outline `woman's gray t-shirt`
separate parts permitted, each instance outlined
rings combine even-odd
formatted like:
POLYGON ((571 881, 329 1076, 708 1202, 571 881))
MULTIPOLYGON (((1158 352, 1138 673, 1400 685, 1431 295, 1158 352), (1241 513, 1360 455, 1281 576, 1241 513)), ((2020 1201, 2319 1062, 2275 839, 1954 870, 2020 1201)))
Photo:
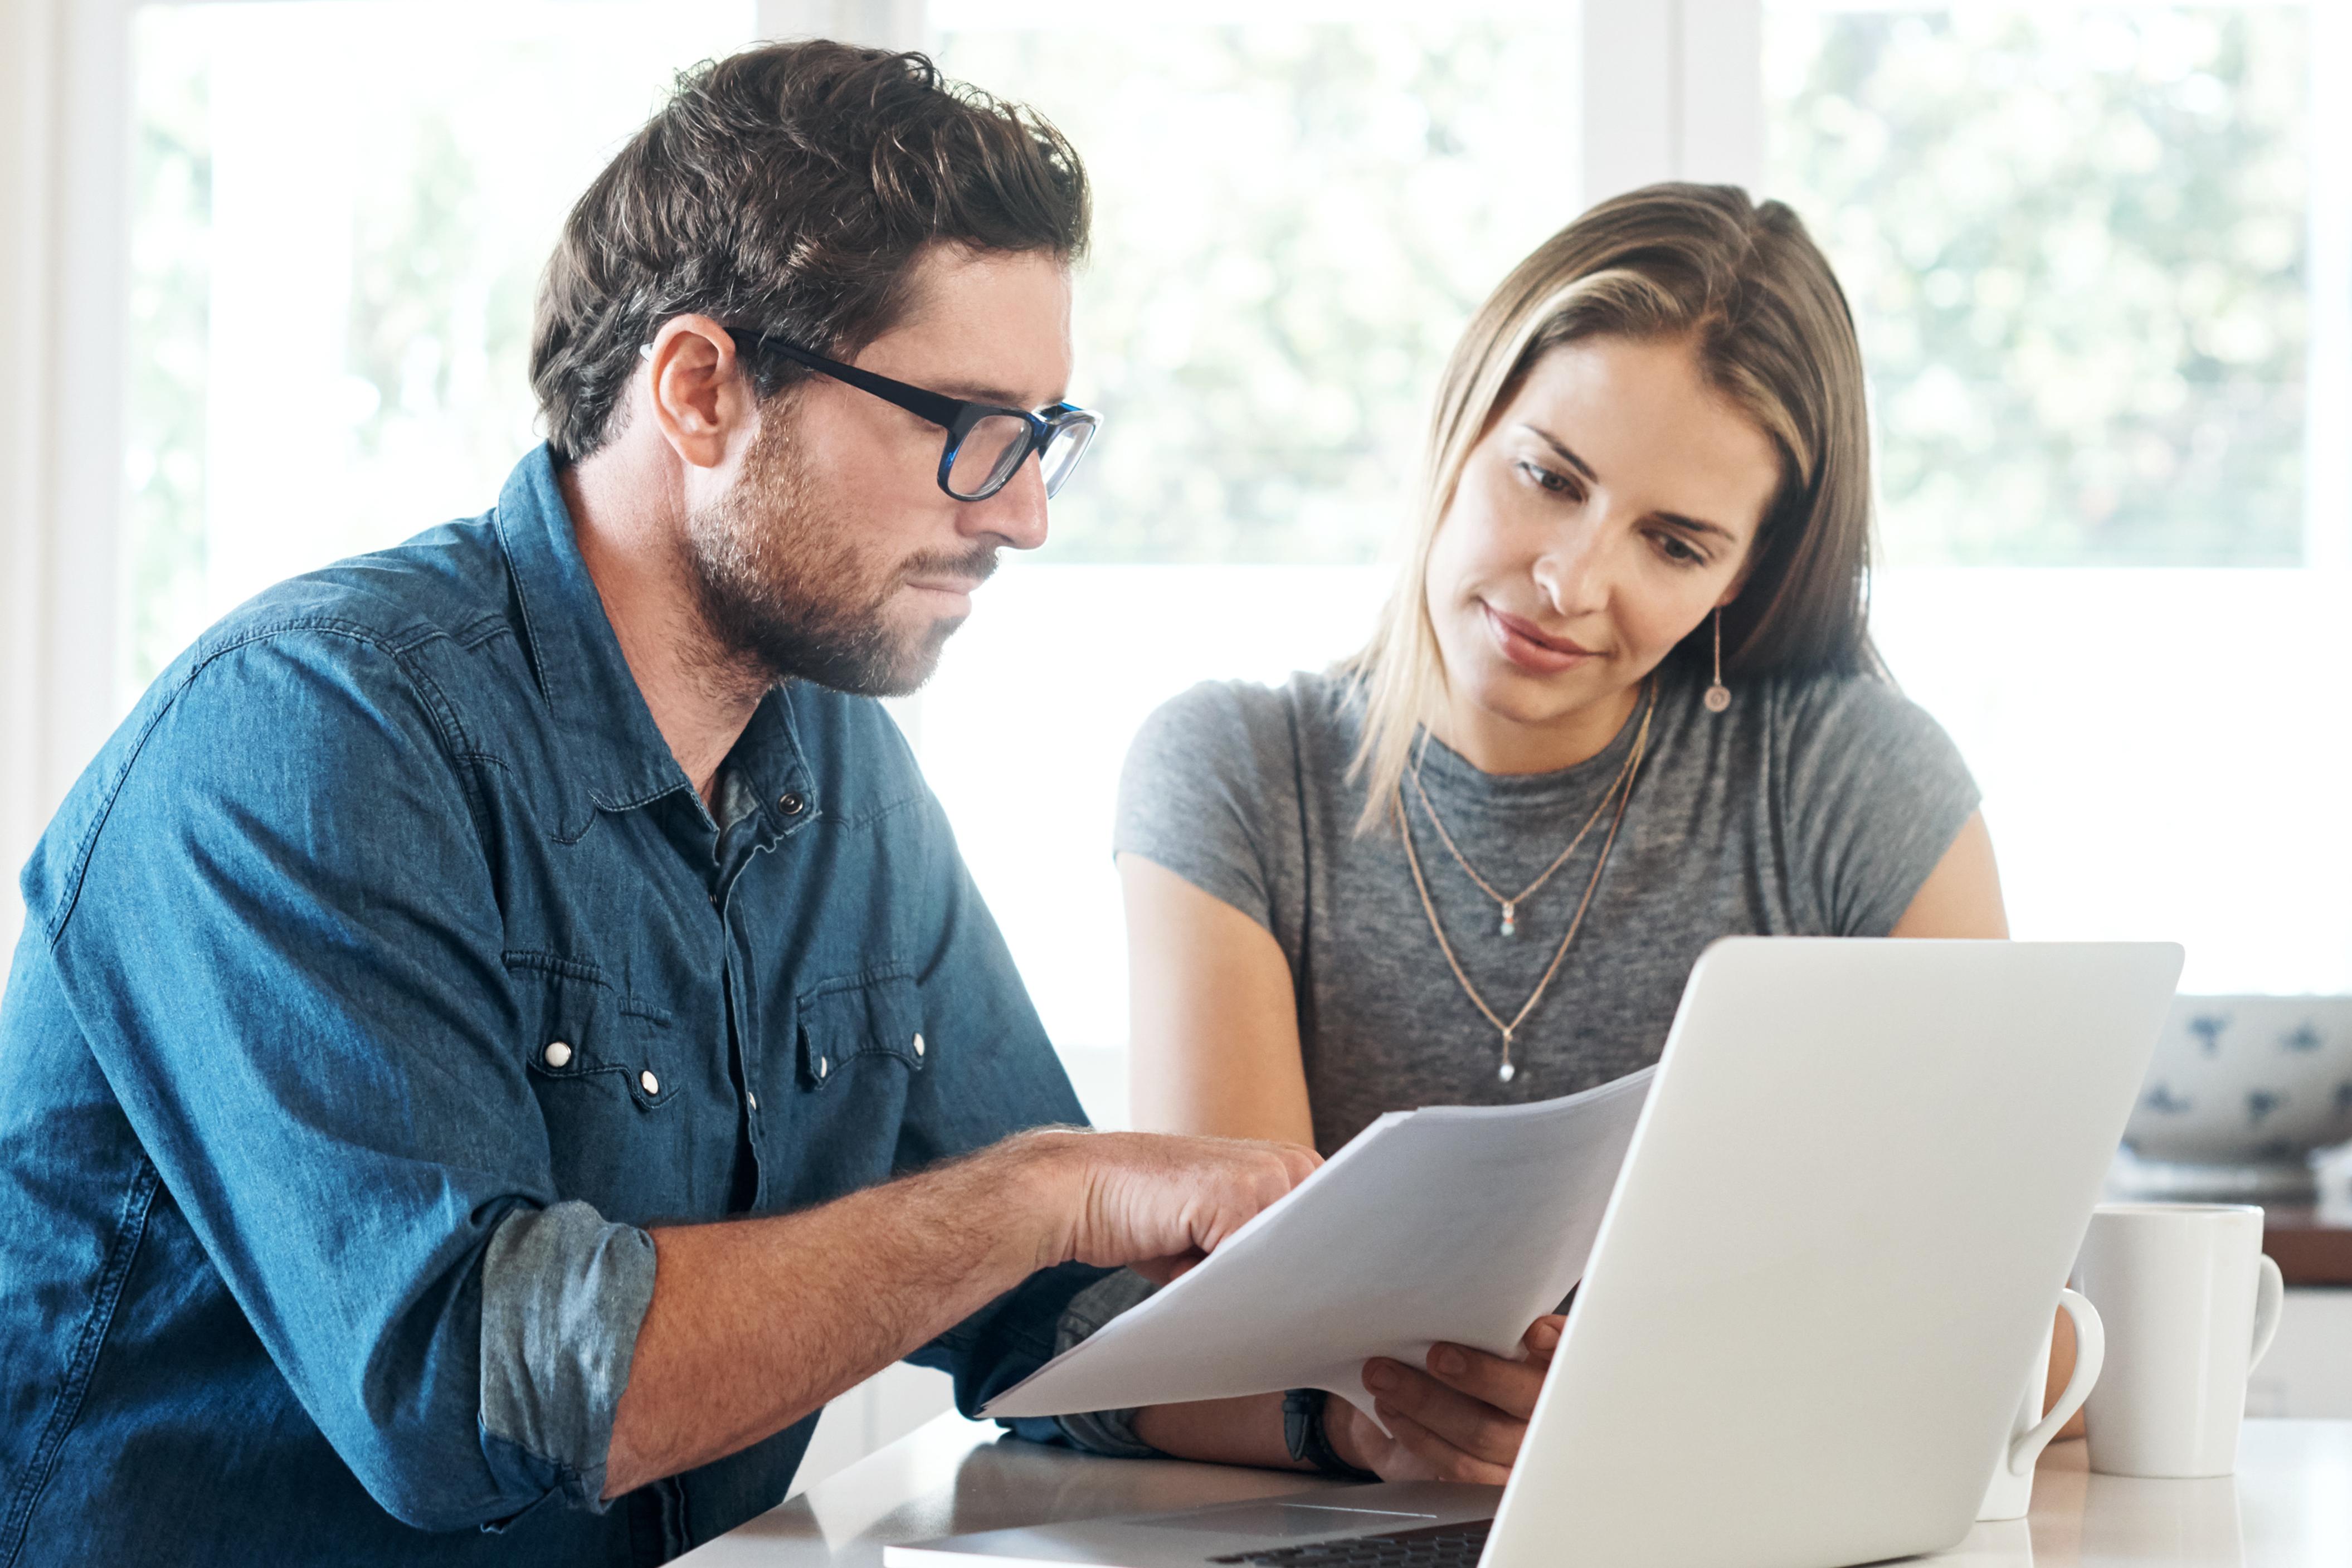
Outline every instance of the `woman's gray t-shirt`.
MULTIPOLYGON (((1266 927, 1292 971, 1317 1147, 1328 1154, 1383 1111, 1423 1105, 1518 1103, 1578 1092, 1656 1061, 1694 961, 1715 938, 1736 934, 1885 936, 1978 805, 1979 791, 1956 749, 1936 721, 1881 679, 1841 676, 1742 681, 1727 712, 1706 712, 1697 679, 1663 671, 1647 756, 1583 925, 1540 1004, 1514 1037, 1515 1079, 1499 1081, 1500 1037, 1448 971, 1394 829, 1355 835, 1365 786, 1347 777, 1360 732, 1360 698, 1346 675, 1299 673, 1277 689, 1243 681, 1201 684, 1158 709, 1132 743, 1121 783, 1115 846, 1170 869, 1266 927)), ((1617 778, 1640 723, 1639 708, 1607 749, 1572 769, 1536 775, 1488 775, 1433 740, 1421 754, 1423 784, 1460 852, 1502 894, 1514 895, 1559 853, 1617 778)), ((1539 981, 1590 883, 1609 816, 1517 914, 1516 936, 1499 936, 1498 906, 1470 881, 1440 840, 1407 783, 1408 815, 1431 899, 1463 968, 1498 1016, 1510 1019, 1539 981)))

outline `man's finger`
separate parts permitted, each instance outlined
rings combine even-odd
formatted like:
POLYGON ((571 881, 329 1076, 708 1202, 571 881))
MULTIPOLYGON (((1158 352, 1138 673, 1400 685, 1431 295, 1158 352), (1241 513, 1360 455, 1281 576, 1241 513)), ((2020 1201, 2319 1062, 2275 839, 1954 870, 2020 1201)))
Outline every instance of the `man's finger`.
POLYGON ((1548 1366, 1562 1338, 1566 1320, 1564 1314, 1548 1314, 1536 1319, 1523 1337, 1522 1345, 1528 1360, 1532 1363, 1548 1366))
POLYGON ((1507 1468, 1515 1459, 1526 1429, 1525 1422, 1490 1403, 1461 1392, 1415 1368, 1378 1359, 1368 1364, 1364 1380, 1378 1400, 1401 1409, 1419 1425, 1454 1447, 1477 1458, 1507 1468))
POLYGON ((1322 1157, 1314 1150, 1302 1145, 1285 1143, 1275 1144, 1288 1169, 1291 1184, 1295 1185, 1303 1181, 1324 1163, 1322 1157))
POLYGON ((1200 1253, 1192 1253, 1138 1262, 1128 1267, 1155 1286, 1164 1286, 1195 1268, 1204 1258, 1200 1253))
POLYGON ((1394 1444, 1412 1457, 1416 1470, 1425 1471, 1433 1479, 1501 1486, 1508 1479, 1509 1465, 1488 1462, 1456 1447, 1386 1399, 1375 1399, 1375 1412, 1390 1430, 1394 1444))

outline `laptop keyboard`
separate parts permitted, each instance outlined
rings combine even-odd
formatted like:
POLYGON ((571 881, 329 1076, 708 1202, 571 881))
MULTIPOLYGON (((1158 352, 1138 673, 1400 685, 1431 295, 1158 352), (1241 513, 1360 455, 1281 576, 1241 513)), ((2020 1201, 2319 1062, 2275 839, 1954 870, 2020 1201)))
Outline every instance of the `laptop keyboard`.
POLYGON ((1489 1519, 1390 1533, 1307 1543, 1210 1558, 1211 1563, 1266 1565, 1270 1568, 1475 1568, 1486 1544, 1492 1522, 1489 1519))

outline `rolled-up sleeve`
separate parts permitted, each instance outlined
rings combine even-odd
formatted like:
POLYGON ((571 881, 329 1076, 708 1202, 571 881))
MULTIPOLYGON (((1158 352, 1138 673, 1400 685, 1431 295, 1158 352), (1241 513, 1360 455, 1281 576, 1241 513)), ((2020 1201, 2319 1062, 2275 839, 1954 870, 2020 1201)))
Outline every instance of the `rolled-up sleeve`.
POLYGON ((395 1518, 426 1530, 488 1525, 553 1496, 595 1507, 612 1416, 652 1285, 648 1238, 558 1198, 546 1128, 517 1049, 518 1009, 500 956, 503 926, 488 837, 496 830, 472 786, 446 706, 396 651, 344 629, 313 624, 274 630, 196 664, 107 783, 48 914, 47 938, 68 1000, 142 1147, 295 1396, 363 1486, 395 1518))
MULTIPOLYGON (((1105 1277, 1074 1297, 1061 1317, 1056 1337, 1057 1352, 1066 1351, 1094 1334, 1118 1316, 1147 1300, 1157 1288, 1130 1269, 1122 1269, 1105 1277)), ((1118 1458, 1153 1458, 1160 1453, 1139 1436, 1134 1426, 1139 1406, 1062 1415, 1051 1418, 1060 1438, 1086 1452, 1118 1458)))
POLYGON ((512 1485, 561 1492, 575 1504, 600 1509, 614 1417, 654 1286, 655 1251, 651 1237, 639 1228, 605 1220, 590 1205, 576 1201, 510 1212, 491 1235, 482 1264, 480 1420, 493 1460, 512 1472, 512 1485))

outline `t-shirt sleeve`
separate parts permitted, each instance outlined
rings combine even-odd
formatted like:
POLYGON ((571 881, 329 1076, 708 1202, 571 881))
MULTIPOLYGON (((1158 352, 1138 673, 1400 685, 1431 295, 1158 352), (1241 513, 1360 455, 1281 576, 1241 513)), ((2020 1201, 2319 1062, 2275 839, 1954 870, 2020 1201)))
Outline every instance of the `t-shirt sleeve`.
POLYGON ((1163 867, 1277 933, 1277 891, 1287 855, 1282 824, 1297 837, 1295 742, 1278 696, 1241 682, 1204 682, 1166 702, 1147 720, 1131 744, 1121 777, 1114 837, 1114 852, 1136 855, 1163 867))
POLYGON ((1812 913, 1826 934, 1882 938, 1891 931, 1981 801, 1979 789, 1958 749, 1937 721, 1884 679, 1852 678, 1814 686, 1799 696, 1790 726, 1782 806, 1793 858, 1791 882, 1813 905, 1812 913))

